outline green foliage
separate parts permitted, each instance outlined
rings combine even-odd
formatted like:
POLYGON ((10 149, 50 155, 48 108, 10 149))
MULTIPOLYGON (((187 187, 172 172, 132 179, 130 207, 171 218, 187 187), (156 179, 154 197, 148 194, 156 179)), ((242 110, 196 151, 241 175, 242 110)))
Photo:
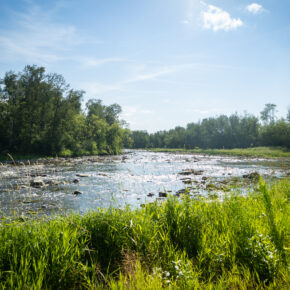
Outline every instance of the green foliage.
POLYGON ((9 152, 15 154, 20 154, 59 155, 64 156, 98 154, 115 154, 119 153, 123 142, 122 138, 123 134, 123 130, 119 116, 121 112, 121 108, 118 104, 114 104, 107 106, 103 105, 101 100, 88 100, 86 107, 86 113, 81 110, 81 101, 84 95, 84 91, 78 91, 70 89, 61 75, 53 74, 46 74, 44 67, 26 66, 23 71, 17 74, 9 71, 0 82, 0 152, 9 152))
POLYGON ((275 104, 267 104, 265 109, 261 115, 261 119, 264 125, 259 124, 259 119, 252 115, 246 114, 242 116, 235 114, 229 116, 221 115, 217 117, 204 119, 200 122, 187 124, 186 128, 181 127, 177 127, 168 131, 160 131, 155 133, 149 134, 145 131, 132 131, 133 144, 133 148, 174 148, 193 149, 197 148, 208 149, 222 149, 245 148, 261 146, 280 146, 290 148, 290 123, 284 119, 275 120, 275 104))
POLYGON ((262 288, 289 289, 289 195, 289 180, 283 180, 269 188, 262 180, 259 189, 245 197, 235 194, 227 197, 222 201, 208 201, 204 199, 192 199, 185 195, 182 199, 172 197, 161 203, 148 204, 142 209, 115 209, 101 210, 81 216, 76 214, 64 217, 55 217, 38 220, 26 220, 11 221, 4 219, 0 225, 0 287, 7 289, 51 289, 66 288, 154 289, 168 288, 175 289, 248 289, 262 288))

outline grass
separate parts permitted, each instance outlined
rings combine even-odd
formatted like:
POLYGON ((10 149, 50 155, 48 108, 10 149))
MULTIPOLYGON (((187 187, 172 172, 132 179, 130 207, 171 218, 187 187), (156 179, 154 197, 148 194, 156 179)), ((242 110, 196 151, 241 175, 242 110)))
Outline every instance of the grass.
POLYGON ((261 180, 257 190, 245 197, 237 194, 226 197, 224 201, 208 201, 204 199, 190 199, 187 195, 180 199, 172 197, 161 203, 148 204, 142 209, 110 209, 90 212, 83 216, 76 214, 35 219, 16 218, 12 220, 8 218, 2 220, 0 224, 0 289, 159 289, 163 288, 178 289, 289 289, 289 212, 290 180, 284 180, 269 187, 261 180))
POLYGON ((252 157, 275 158, 285 158, 290 157, 290 151, 288 148, 278 147, 255 147, 251 148, 246 148, 224 149, 178 149, 160 148, 150 149, 150 151, 159 152, 185 153, 199 154, 218 155, 240 156, 245 157, 252 157))

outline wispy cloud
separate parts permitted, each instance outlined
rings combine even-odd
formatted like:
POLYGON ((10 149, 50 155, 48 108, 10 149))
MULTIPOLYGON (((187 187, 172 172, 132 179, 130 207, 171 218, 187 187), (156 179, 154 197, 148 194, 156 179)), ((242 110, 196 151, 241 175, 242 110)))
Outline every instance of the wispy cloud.
POLYGON ((83 67, 87 68, 92 67, 97 67, 110 63, 120 62, 124 62, 127 61, 126 59, 117 57, 105 58, 86 57, 85 57, 77 57, 76 60, 81 63, 83 67))
POLYGON ((108 84, 101 83, 97 82, 83 82, 79 84, 89 95, 93 97, 96 96, 100 96, 105 93, 115 91, 119 91, 119 92, 127 90, 129 86, 135 83, 149 81, 153 81, 158 79, 163 76, 176 73, 178 72, 192 67, 195 64, 180 64, 182 65, 160 66, 162 67, 152 68, 148 69, 145 65, 140 65, 140 72, 139 70, 132 75, 128 75, 124 78, 114 83, 108 84))
POLYGON ((123 61, 123 59, 118 57, 98 58, 89 55, 86 57, 76 55, 74 49, 85 44, 88 46, 94 44, 102 42, 94 37, 91 37, 82 31, 79 31, 75 26, 68 23, 60 23, 55 21, 54 17, 58 10, 63 8, 61 4, 57 4, 50 9, 45 11, 41 8, 33 3, 27 2, 26 10, 24 12, 10 11, 10 15, 14 20, 12 28, 0 29, 0 49, 1 53, 0 58, 6 61, 23 61, 27 63, 32 63, 44 65, 55 62, 64 61, 76 62, 83 67, 96 67, 110 63, 123 61))
POLYGON ((226 31, 233 30, 244 25, 240 18, 234 18, 226 11, 218 7, 204 3, 203 4, 204 8, 201 14, 203 25, 203 27, 207 29, 211 29, 214 31, 222 30, 226 31))
POLYGON ((154 70, 155 71, 141 73, 137 74, 131 78, 125 80, 121 83, 126 84, 133 83, 142 81, 151 80, 158 78, 162 76, 171 74, 176 73, 183 70, 188 68, 192 66, 191 64, 180 64, 182 65, 163 66, 165 67, 158 68, 154 70))
POLYGON ((50 16, 49 12, 45 13, 37 6, 30 6, 25 13, 13 12, 11 16, 16 19, 14 28, 3 30, 5 29, 0 29, 0 46, 2 58, 12 60, 24 60, 28 62, 37 62, 46 63, 60 60, 62 56, 71 46, 79 44, 82 38, 78 35, 74 26, 70 25, 57 24, 50 21, 50 16))
POLYGON ((259 14, 265 11, 264 10, 264 9, 262 5, 255 3, 253 3, 249 5, 246 8, 250 13, 255 14, 259 14))

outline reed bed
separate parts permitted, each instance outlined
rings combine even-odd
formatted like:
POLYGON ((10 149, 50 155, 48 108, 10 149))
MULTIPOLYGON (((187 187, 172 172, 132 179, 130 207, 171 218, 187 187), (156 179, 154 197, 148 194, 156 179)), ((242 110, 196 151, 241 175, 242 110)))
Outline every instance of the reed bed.
POLYGON ((191 198, 187 195, 179 199, 171 196, 165 201, 146 204, 144 208, 134 209, 127 207, 123 209, 102 209, 82 215, 76 214, 31 219, 21 218, 3 218, 0 224, 0 288, 7 289, 157 289, 165 288, 174 289, 289 289, 289 210, 290 184, 289 180, 283 180, 269 186, 261 180, 258 188, 246 196, 231 194, 222 201, 191 198))

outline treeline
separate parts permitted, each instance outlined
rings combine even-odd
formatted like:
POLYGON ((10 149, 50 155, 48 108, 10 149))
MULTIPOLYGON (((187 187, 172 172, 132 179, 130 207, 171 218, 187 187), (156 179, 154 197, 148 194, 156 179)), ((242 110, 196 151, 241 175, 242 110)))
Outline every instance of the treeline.
POLYGON ((252 115, 248 114, 243 115, 233 114, 229 116, 223 115, 216 117, 206 118, 199 122, 195 123, 189 123, 186 128, 178 126, 174 129, 167 131, 159 131, 155 133, 149 134, 145 131, 132 131, 133 144, 133 148, 183 148, 187 149, 200 148, 212 148, 219 149, 224 148, 228 149, 235 148, 243 148, 259 146, 281 146, 290 148, 290 110, 288 110, 288 114, 286 119, 282 118, 278 120, 275 116, 276 105, 272 104, 266 104, 264 109, 261 113, 260 119, 252 115))
POLYGON ((0 153, 41 154, 70 156, 71 155, 100 154, 117 154, 123 146, 124 139, 127 146, 130 146, 129 129, 122 129, 122 122, 119 118, 122 109, 117 103, 107 106, 103 105, 101 100, 90 99, 86 104, 86 109, 82 109, 81 102, 85 91, 74 90, 69 87, 62 76, 57 74, 47 74, 44 67, 26 66, 23 71, 17 74, 13 72, 7 72, 0 82, 0 153))

